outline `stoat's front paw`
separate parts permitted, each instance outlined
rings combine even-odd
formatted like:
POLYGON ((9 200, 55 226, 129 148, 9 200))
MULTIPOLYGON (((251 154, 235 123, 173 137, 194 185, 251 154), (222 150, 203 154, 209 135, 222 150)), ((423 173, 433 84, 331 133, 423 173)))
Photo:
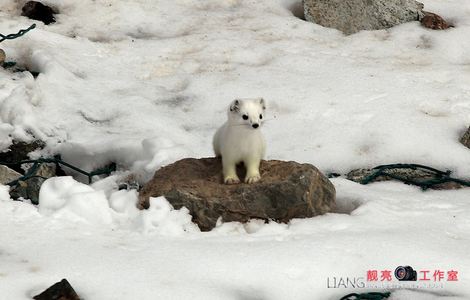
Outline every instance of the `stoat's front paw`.
POLYGON ((256 175, 247 176, 245 179, 245 183, 251 184, 259 181, 261 178, 260 174, 254 174, 256 175))
POLYGON ((240 179, 236 176, 228 176, 224 179, 224 183, 227 184, 236 184, 240 183, 240 179))

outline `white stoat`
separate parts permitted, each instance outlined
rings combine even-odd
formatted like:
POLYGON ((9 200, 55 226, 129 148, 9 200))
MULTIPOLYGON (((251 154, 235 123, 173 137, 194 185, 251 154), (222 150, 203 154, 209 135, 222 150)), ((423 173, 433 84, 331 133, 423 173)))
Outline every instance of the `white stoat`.
POLYGON ((239 99, 233 100, 228 109, 228 120, 218 129, 213 138, 213 146, 215 154, 222 157, 223 173, 224 183, 229 184, 239 183, 240 181, 236 173, 236 165, 241 162, 245 164, 246 172, 245 183, 254 183, 260 180, 261 176, 259 170, 260 161, 264 157, 266 148, 265 141, 260 129, 262 121, 265 117, 265 102, 263 98, 256 98, 254 99, 239 99))

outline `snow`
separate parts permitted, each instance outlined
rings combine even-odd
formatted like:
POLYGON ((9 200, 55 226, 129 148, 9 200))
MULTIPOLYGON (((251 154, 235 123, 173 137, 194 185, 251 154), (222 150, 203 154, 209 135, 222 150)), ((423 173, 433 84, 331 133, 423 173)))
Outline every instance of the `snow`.
MULTIPOLYGON (((180 158, 212 156, 211 136, 226 119, 225 108, 234 97, 263 97, 268 101, 267 121, 262 127, 267 140, 268 159, 281 159, 312 163, 326 173, 399 162, 413 162, 453 171, 456 177, 470 178, 470 151, 457 141, 470 123, 469 55, 470 5, 467 0, 424 0, 425 8, 451 21, 456 27, 445 31, 430 31, 413 22, 390 29, 344 36, 340 32, 297 19, 300 0, 262 0, 90 1, 45 1, 60 10, 55 24, 47 26, 35 21, 37 28, 21 38, 0 43, 10 60, 41 74, 35 79, 29 72, 14 73, 0 68, 0 148, 6 148, 13 139, 30 139, 32 134, 48 142, 43 155, 60 153, 65 161, 89 170, 117 161, 118 172, 89 186, 81 176, 48 179, 41 189, 39 206, 10 200, 6 186, 0 186, 0 296, 10 299, 28 299, 65 276, 84 299, 335 299, 359 289, 327 288, 327 277, 364 276, 369 269, 385 270, 408 264, 417 269, 459 270, 459 280, 436 288, 393 289, 392 299, 469 299, 469 234, 470 192, 466 189, 454 191, 425 191, 398 183, 378 183, 364 186, 339 178, 331 180, 337 189, 338 210, 331 214, 282 224, 254 220, 246 224, 220 222, 212 232, 201 233, 185 208, 176 211, 164 198, 152 199, 149 211, 136 210, 137 192, 116 190, 119 182, 131 173, 142 183, 149 179, 157 169, 180 158)), ((5 0, 0 3, 0 33, 12 33, 33 23, 19 14, 24 1, 5 0)))
MULTIPOLYGON (((256 220, 244 225, 237 223, 223 223, 209 233, 202 233, 192 224, 187 209, 173 210, 164 198, 152 198, 150 210, 140 211, 123 199, 137 199, 133 191, 116 191, 108 198, 110 205, 107 210, 94 210, 105 216, 113 215, 113 222, 108 224, 91 223, 92 218, 78 218, 71 215, 84 212, 84 207, 60 208, 58 212, 68 209, 69 214, 49 215, 31 205, 2 198, 0 205, 0 236, 9 238, 10 243, 2 243, 0 258, 2 262, 2 293, 12 299, 25 299, 46 288, 54 280, 66 277, 85 299, 145 298, 184 299, 337 299, 342 295, 356 290, 326 289, 326 278, 332 276, 362 276, 367 269, 388 269, 405 264, 412 264, 415 269, 439 268, 443 270, 458 269, 461 276, 459 282, 444 282, 445 288, 425 291, 456 296, 450 299, 467 299, 468 287, 464 284, 468 279, 466 272, 470 267, 465 245, 469 238, 468 195, 454 191, 432 191, 424 193, 415 188, 397 183, 384 183, 362 186, 343 179, 333 179, 338 192, 338 204, 341 209, 349 210, 348 205, 359 206, 351 214, 333 213, 306 220, 293 220, 290 224, 264 223, 256 220)), ((77 193, 85 191, 88 203, 94 200, 81 184, 65 177, 67 182, 58 187, 54 179, 46 180, 46 187, 52 190, 50 196, 67 187, 77 193)), ((430 295, 399 289, 394 299, 429 299, 430 295)))
POLYGON ((104 191, 95 191, 92 187, 75 181, 72 177, 65 176, 51 178, 45 181, 41 187, 39 198, 39 212, 45 215, 52 214, 56 217, 72 220, 76 218, 80 218, 92 223, 111 223, 111 216, 109 212, 109 206, 104 191))

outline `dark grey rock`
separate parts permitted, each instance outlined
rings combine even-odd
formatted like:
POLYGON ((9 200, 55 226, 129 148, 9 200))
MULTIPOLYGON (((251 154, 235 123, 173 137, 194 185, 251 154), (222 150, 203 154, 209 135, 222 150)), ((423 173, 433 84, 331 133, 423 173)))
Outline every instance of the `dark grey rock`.
POLYGON ((24 171, 21 166, 22 165, 17 163, 29 159, 28 154, 36 150, 41 149, 45 147, 45 143, 39 140, 35 140, 31 142, 13 141, 13 144, 7 149, 3 152, 0 153, 0 162, 9 163, 9 167, 17 172, 24 173, 24 171))
POLYGON ((423 4, 413 0, 303 0, 304 6, 305 20, 327 27, 335 28, 347 34, 352 34, 362 30, 375 30, 388 28, 400 24, 412 21, 419 21, 423 16, 423 4))
POLYGON ((33 297, 34 300, 81 300, 77 294, 70 284, 66 279, 62 279, 61 281, 56 283, 50 287, 40 294, 33 297))
POLYGON ((31 178, 26 179, 18 182, 18 184, 11 189, 10 194, 13 199, 23 198, 26 199, 30 199, 32 203, 37 204, 39 203, 39 193, 41 186, 45 180, 51 177, 56 176, 56 164, 41 164, 36 171, 32 174, 31 178))
POLYGON ((461 138, 460 141, 465 147, 470 148, 470 126, 461 138))
MULTIPOLYGON (((394 169, 388 169, 383 171, 383 174, 376 177, 369 182, 375 182, 382 181, 397 180, 393 177, 401 178, 406 181, 411 181, 419 183, 423 183, 436 178, 436 173, 429 170, 418 168, 398 168, 394 169)), ((347 179, 360 183, 364 183, 364 180, 369 176, 376 172, 376 170, 364 168, 365 169, 358 169, 350 171, 346 176, 347 179)), ((430 188, 435 189, 457 189, 463 187, 460 183, 449 181, 430 186, 430 188)))
MULTIPOLYGON (((281 222, 287 222, 293 218, 305 218, 323 214, 332 210, 335 205, 335 189, 331 182, 316 168, 309 164, 300 164, 295 162, 275 161, 262 161, 260 168, 262 177, 259 182, 252 184, 246 184, 226 185, 222 183, 222 167, 220 158, 210 158, 196 159, 188 158, 176 162, 157 171, 151 181, 144 185, 139 196, 139 208, 149 208, 149 197, 164 196, 177 209, 184 207, 188 208, 195 222, 203 231, 212 230, 220 216, 224 222, 235 221, 246 222, 253 218, 266 219, 271 219, 281 222)), ((239 176, 243 178, 244 168, 238 168, 239 176)))
POLYGON ((25 16, 31 19, 37 20, 41 21, 47 25, 48 25, 55 22, 54 14, 58 13, 55 10, 48 6, 36 1, 29 1, 23 6, 22 11, 22 16, 25 16))

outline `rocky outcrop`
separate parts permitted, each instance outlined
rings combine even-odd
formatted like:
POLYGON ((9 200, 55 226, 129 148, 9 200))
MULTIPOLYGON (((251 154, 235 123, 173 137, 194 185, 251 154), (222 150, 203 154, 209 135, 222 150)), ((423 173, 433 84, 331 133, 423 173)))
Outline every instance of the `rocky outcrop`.
POLYGON ((303 0, 305 16, 306 20, 326 27, 336 28, 347 34, 352 34, 362 30, 375 30, 388 28, 400 24, 421 19, 423 15, 423 4, 413 0, 303 0))
MULTIPOLYGON (((222 183, 222 169, 221 160, 217 158, 208 158, 198 159, 188 158, 176 162, 157 171, 152 179, 142 189, 139 196, 139 208, 149 208, 149 197, 164 196, 177 209, 184 207, 188 208, 195 222, 201 229, 206 231, 212 229, 220 216, 224 222, 234 221, 245 222, 253 218, 270 219, 282 222, 287 222, 293 218, 303 218, 316 216, 331 211, 335 204, 335 189, 331 182, 312 165, 293 162, 279 161, 262 161, 260 166, 261 180, 254 184, 246 184, 226 185, 222 183)), ((238 168, 240 178, 244 177, 243 168, 238 168)))

